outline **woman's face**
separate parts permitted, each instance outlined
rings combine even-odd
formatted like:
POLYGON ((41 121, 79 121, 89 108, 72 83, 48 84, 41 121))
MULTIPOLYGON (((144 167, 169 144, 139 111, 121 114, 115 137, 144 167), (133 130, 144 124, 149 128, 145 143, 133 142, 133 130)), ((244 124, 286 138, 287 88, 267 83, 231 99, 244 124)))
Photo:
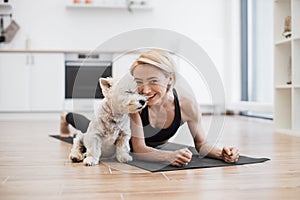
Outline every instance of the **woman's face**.
POLYGON ((166 75, 162 70, 154 66, 147 64, 143 64, 139 65, 134 69, 133 74, 135 80, 138 86, 138 89, 139 93, 147 97, 148 99, 148 105, 152 105, 159 104, 164 96, 165 96, 167 92, 167 88, 168 84, 170 84, 171 80, 170 75, 168 78, 166 75))

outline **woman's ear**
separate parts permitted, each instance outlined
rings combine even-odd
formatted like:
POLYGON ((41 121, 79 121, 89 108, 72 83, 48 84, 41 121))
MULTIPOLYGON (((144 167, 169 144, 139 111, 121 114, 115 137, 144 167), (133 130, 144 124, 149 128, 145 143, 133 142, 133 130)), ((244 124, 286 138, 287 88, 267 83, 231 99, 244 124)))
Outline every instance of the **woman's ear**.
POLYGON ((175 78, 175 77, 174 73, 171 73, 169 77, 169 80, 168 85, 171 85, 169 86, 173 85, 175 78))
POLYGON ((174 73, 171 73, 169 76, 169 78, 167 86, 167 92, 171 91, 171 88, 174 86, 175 82, 174 83, 175 79, 174 73))

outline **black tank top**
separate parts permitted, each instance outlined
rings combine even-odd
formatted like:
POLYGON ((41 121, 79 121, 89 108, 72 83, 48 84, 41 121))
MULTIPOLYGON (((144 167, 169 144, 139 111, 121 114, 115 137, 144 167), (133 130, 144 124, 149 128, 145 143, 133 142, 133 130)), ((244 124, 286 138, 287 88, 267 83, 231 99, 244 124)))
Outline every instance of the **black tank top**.
POLYGON ((181 116, 181 111, 178 99, 177 93, 175 89, 173 89, 174 101, 175 110, 174 119, 171 125, 167 128, 163 129, 155 128, 151 126, 149 121, 148 106, 145 107, 140 114, 143 126, 145 141, 146 145, 152 146, 151 145, 151 143, 157 143, 165 141, 169 139, 175 134, 182 123, 181 116))

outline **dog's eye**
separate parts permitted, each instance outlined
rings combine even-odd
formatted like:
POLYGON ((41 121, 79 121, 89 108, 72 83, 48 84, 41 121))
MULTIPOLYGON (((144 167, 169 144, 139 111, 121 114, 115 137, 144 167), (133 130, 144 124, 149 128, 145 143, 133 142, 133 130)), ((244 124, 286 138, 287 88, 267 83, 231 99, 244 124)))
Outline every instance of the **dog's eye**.
POLYGON ((127 90, 126 93, 129 94, 134 94, 135 92, 131 90, 127 90))

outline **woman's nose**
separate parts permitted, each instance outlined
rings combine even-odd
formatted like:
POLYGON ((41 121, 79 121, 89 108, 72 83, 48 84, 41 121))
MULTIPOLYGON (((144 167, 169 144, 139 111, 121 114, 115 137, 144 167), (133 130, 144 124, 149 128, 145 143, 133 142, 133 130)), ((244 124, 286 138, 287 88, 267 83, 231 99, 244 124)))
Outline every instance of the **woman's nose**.
POLYGON ((140 91, 142 94, 146 94, 150 92, 151 90, 148 84, 143 84, 145 85, 140 86, 140 91))

